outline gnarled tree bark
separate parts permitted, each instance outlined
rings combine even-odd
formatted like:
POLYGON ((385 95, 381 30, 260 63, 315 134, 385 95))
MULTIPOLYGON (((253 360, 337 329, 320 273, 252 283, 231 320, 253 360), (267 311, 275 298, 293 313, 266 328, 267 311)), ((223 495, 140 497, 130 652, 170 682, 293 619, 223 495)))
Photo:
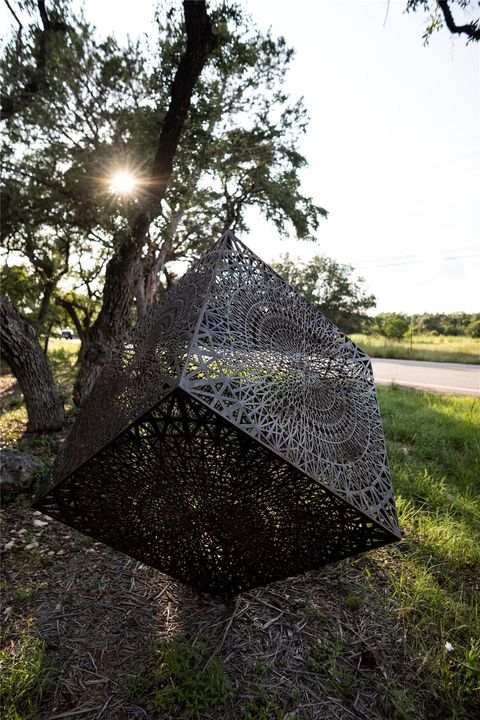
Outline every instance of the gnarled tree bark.
POLYGON ((64 421, 64 411, 59 390, 55 382, 40 344, 36 330, 30 324, 23 320, 15 309, 5 297, 0 294, 0 353, 9 365, 18 381, 23 393, 28 415, 27 431, 40 433, 60 430, 64 421))

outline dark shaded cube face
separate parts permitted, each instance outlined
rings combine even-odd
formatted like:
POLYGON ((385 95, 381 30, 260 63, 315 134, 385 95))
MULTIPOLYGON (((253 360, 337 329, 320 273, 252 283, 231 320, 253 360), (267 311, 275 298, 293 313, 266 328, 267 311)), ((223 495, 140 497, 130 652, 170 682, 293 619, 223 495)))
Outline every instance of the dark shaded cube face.
POLYGON ((61 483, 49 491, 36 505, 42 511, 134 557, 202 590, 225 595, 324 565, 328 562, 390 542, 389 534, 332 492, 308 477, 262 444, 180 389, 176 390, 61 483))

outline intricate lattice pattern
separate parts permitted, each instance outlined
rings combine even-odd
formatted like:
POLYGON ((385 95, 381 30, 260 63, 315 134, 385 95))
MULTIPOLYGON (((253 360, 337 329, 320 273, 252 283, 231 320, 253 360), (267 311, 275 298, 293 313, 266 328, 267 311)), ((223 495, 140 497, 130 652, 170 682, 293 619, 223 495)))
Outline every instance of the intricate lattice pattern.
POLYGON ((190 584, 212 592, 230 593, 313 568, 340 558, 396 540, 399 535, 386 452, 369 357, 228 231, 184 276, 119 347, 89 396, 60 452, 52 473, 34 505, 44 512, 190 584))

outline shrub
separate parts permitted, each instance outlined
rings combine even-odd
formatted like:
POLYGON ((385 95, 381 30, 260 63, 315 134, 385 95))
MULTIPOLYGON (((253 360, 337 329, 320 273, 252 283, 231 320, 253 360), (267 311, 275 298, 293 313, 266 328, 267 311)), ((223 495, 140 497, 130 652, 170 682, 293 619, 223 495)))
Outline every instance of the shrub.
POLYGON ((473 338, 480 338, 480 319, 479 321, 478 319, 473 321, 467 326, 466 331, 469 336, 473 338))

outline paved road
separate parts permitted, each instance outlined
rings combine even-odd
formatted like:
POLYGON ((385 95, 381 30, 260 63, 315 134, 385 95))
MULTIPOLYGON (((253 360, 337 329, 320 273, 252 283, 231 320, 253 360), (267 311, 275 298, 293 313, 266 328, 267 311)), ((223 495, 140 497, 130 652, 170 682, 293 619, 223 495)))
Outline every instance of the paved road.
POLYGON ((373 369, 376 382, 380 384, 390 384, 394 382, 400 385, 422 389, 461 395, 467 395, 480 397, 480 366, 463 364, 391 359, 372 359, 373 369))

